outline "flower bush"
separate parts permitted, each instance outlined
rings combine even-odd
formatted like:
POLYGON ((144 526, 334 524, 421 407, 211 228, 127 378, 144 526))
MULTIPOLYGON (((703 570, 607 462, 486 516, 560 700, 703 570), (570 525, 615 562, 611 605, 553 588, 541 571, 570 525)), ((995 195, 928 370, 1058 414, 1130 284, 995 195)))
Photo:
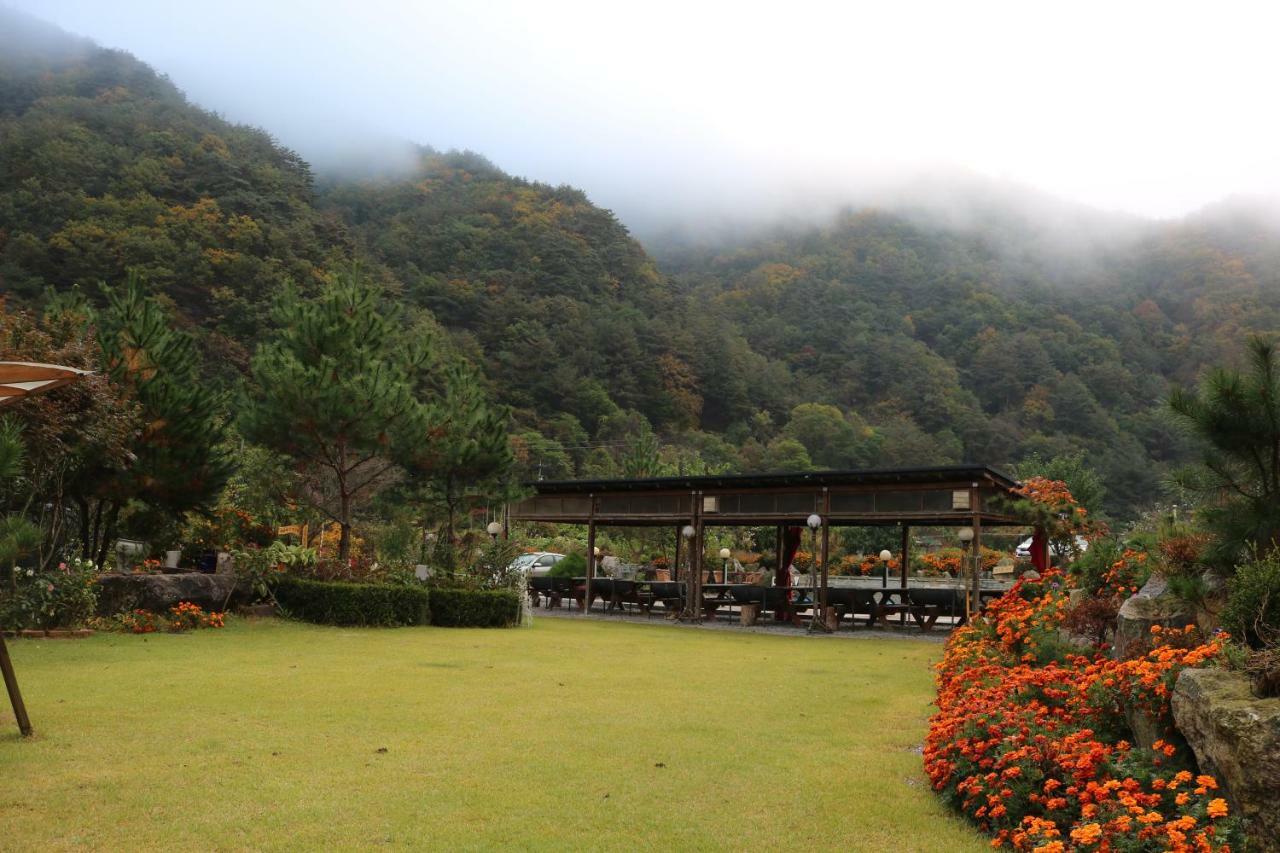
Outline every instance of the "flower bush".
POLYGON ((1154 631, 1148 644, 1125 660, 1114 660, 1095 648, 1088 655, 1063 640, 1059 629, 1070 610, 1060 571, 1035 581, 1020 581, 971 625, 955 630, 938 671, 938 713, 932 718, 924 752, 925 768, 933 786, 944 799, 994 836, 992 845, 1045 853, 1057 851, 1146 851, 1227 850, 1241 832, 1211 776, 1196 775, 1190 750, 1173 736, 1168 698, 1179 671, 1214 661, 1222 652, 1223 636, 1205 639, 1192 630, 1154 631), (1172 734, 1147 749, 1130 744, 1124 710, 1138 707, 1172 734))
POLYGON ((96 566, 90 560, 72 559, 46 571, 29 568, 15 570, 12 587, 0 589, 0 626, 10 630, 71 628, 85 625, 93 616, 97 606, 96 566))
MULTIPOLYGON (((965 570, 966 551, 960 548, 948 547, 937 551, 920 554, 912 559, 913 568, 917 573, 928 576, 937 576, 948 575, 953 577, 961 575, 965 570)), ((984 547, 980 549, 982 571, 991 571, 1007 554, 984 547)))
POLYGON ((170 608, 165 614, 157 614, 147 610, 139 609, 116 617, 116 623, 121 630, 137 634, 144 634, 160 632, 181 633, 202 628, 221 628, 225 626, 225 615, 219 612, 206 612, 199 606, 191 602, 182 602, 170 608))

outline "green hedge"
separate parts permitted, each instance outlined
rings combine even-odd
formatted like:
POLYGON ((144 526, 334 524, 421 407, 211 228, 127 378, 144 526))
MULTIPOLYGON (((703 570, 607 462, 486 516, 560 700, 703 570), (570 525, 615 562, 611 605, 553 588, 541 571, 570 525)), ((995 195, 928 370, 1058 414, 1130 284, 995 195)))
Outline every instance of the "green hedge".
POLYGON ((272 589, 277 601, 288 615, 305 621, 322 624, 366 626, 426 625, 431 622, 430 594, 423 587, 313 581, 285 575, 272 580, 272 589))
POLYGON ((518 623, 522 600, 519 594, 506 590, 479 590, 440 588, 433 588, 431 592, 431 624, 446 627, 507 627, 518 623))

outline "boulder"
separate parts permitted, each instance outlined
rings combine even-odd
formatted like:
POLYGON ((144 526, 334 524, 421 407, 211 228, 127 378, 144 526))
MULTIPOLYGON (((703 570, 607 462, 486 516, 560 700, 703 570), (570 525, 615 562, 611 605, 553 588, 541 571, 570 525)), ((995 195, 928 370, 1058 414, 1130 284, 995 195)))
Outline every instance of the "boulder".
POLYGON ((219 611, 223 609, 236 586, 236 576, 189 572, 181 574, 126 574, 108 573, 98 578, 99 590, 98 613, 109 617, 121 612, 142 609, 157 612, 163 612, 183 601, 189 601, 208 611, 219 611))
POLYGON ((1172 698, 1172 708, 1176 726, 1192 748, 1202 770, 1217 777, 1234 812, 1249 819, 1248 832, 1257 849, 1269 853, 1280 852, 1280 811, 1275 805, 1280 796, 1280 698, 1259 699, 1253 693, 1248 678, 1241 673, 1218 669, 1187 669, 1178 676, 1172 698))
POLYGON ((1122 656, 1128 647, 1148 636, 1153 625, 1181 628, 1196 621, 1193 608, 1170 591, 1164 578, 1159 575, 1152 575, 1145 585, 1136 593, 1125 600, 1119 610, 1115 635, 1114 651, 1117 657, 1122 656))

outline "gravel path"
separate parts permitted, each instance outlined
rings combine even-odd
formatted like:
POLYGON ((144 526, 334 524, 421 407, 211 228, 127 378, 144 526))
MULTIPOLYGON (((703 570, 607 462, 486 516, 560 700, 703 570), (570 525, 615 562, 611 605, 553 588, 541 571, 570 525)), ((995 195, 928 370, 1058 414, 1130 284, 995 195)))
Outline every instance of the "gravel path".
POLYGON ((622 613, 606 613, 596 610, 584 615, 579 610, 562 607, 552 610, 535 608, 533 612, 535 621, 542 618, 570 619, 672 626, 694 630, 722 631, 755 634, 768 634, 834 640, 852 640, 883 639, 938 643, 945 642, 949 634, 949 626, 940 623, 927 633, 914 626, 904 629, 897 627, 871 629, 861 626, 851 630, 847 620, 843 622, 840 630, 834 634, 819 632, 809 633, 805 627, 798 628, 786 623, 760 622, 755 626, 748 627, 738 624, 736 615, 731 619, 720 617, 712 621, 697 623, 682 622, 665 618, 660 611, 651 616, 632 612, 622 613))

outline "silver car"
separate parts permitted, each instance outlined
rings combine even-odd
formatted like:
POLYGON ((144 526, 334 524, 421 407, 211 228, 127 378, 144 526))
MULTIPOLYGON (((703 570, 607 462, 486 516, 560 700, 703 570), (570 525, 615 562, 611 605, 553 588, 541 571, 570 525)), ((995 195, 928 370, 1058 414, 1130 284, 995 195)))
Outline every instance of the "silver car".
POLYGON ((549 552, 537 552, 521 555, 508 567, 508 571, 523 571, 532 576, 540 576, 548 574, 553 566, 565 557, 564 554, 549 552))

